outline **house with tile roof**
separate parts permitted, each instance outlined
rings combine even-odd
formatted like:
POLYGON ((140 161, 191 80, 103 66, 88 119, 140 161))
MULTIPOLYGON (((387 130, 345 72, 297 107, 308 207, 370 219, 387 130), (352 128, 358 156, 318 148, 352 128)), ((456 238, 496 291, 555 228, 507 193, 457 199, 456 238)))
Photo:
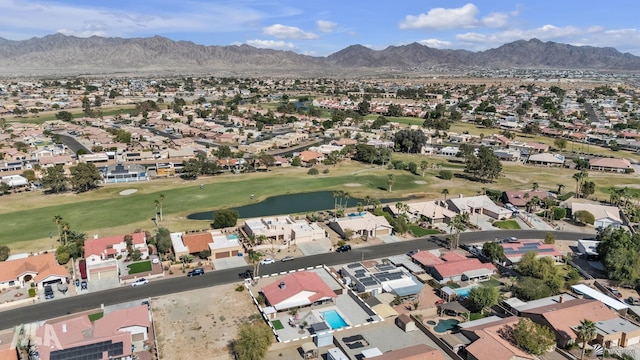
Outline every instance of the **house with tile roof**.
POLYGON ((401 214, 406 214, 410 220, 413 219, 418 220, 427 219, 432 223, 448 223, 455 217, 456 213, 440 205, 438 201, 425 201, 421 202, 410 202, 405 204, 410 208, 407 212, 405 209, 398 209, 395 203, 389 204, 385 206, 384 210, 391 213, 393 216, 397 216, 401 214))
POLYGON ((424 359, 437 360, 445 360, 440 350, 432 348, 425 344, 419 344, 395 350, 388 351, 379 356, 367 357, 367 359, 378 360, 420 360, 424 359))
POLYGON ((451 281, 453 282, 475 280, 480 281, 488 280, 495 273, 496 269, 493 264, 480 262, 477 258, 469 258, 463 255, 453 251, 447 253, 443 255, 436 254, 430 251, 420 251, 412 256, 413 261, 420 265, 437 281, 441 284, 445 284, 451 281))
POLYGON ((466 213, 473 214, 477 213, 489 216, 495 219, 510 218, 512 217, 512 211, 496 204, 486 195, 481 195, 477 196, 451 198, 446 200, 446 207, 451 210, 459 214, 466 213))
POLYGON ((502 202, 506 204, 509 203, 517 207, 525 207, 529 201, 531 201, 535 197, 537 197, 541 200, 546 198, 550 198, 555 199, 555 194, 547 191, 534 191, 512 190, 510 191, 504 191, 502 194, 502 202))
POLYGON ((317 224, 306 220, 295 220, 289 216, 273 216, 275 217, 253 218, 245 220, 242 228, 248 236, 259 237, 264 236, 267 240, 272 241, 276 244, 287 245, 291 243, 300 243, 323 239, 327 236, 325 230, 317 224))
POLYGON ((562 347, 575 342, 578 336, 574 330, 582 320, 587 319, 596 322, 606 321, 620 319, 617 313, 609 308, 601 302, 597 300, 585 299, 577 299, 572 301, 563 301, 556 303, 522 311, 520 312, 520 316, 529 318, 539 324, 547 326, 554 331, 558 345, 562 347))
POLYGON ((338 296, 333 291, 316 272, 301 271, 290 274, 277 281, 264 287, 262 292, 266 299, 268 304, 278 311, 284 311, 292 308, 333 301, 338 296))
MULTIPOLYGON (((84 254, 88 264, 92 264, 115 258, 120 255, 125 256, 127 255, 127 245, 125 239, 125 235, 120 235, 100 238, 96 235, 91 239, 84 240, 84 254)), ((149 251, 146 236, 144 232, 130 234, 134 250, 140 250, 143 260, 149 257, 149 251)))
POLYGON ((49 284, 60 283, 65 282, 69 274, 65 266, 58 264, 54 253, 47 253, 45 254, 35 255, 17 259, 0 262, 0 289, 4 289, 12 287, 27 287, 32 283, 39 287, 49 284))
POLYGON ((483 360, 534 360, 538 358, 523 351, 515 344, 507 336, 513 329, 520 319, 514 316, 503 318, 491 317, 464 323, 461 327, 461 334, 468 338, 471 343, 465 347, 468 359, 483 360))
POLYGON ((627 159, 609 158, 594 158, 589 160, 589 170, 606 171, 624 173, 628 171, 632 171, 631 163, 627 159))
POLYGON ((47 321, 35 330, 37 349, 41 359, 77 359, 81 358, 104 359, 131 359, 135 353, 144 351, 148 353, 151 342, 151 316, 146 304, 107 313, 101 318, 92 323, 86 315, 59 320, 47 321))
POLYGON ((215 259, 231 257, 243 252, 243 248, 236 234, 224 234, 218 230, 210 230, 212 231, 185 233, 180 232, 171 234, 172 243, 174 252, 177 258, 189 254, 197 256, 203 251, 210 251, 211 258, 215 259))
POLYGON ((521 240, 517 242, 500 243, 504 250, 504 253, 507 263, 512 264, 518 263, 525 254, 532 251, 536 253, 536 258, 549 257, 558 263, 562 262, 563 254, 556 248, 554 244, 546 244, 538 240, 521 240))
POLYGON ((609 227, 617 228, 623 225, 623 222, 620 216, 620 211, 618 207, 590 203, 576 202, 571 202, 571 214, 574 214, 578 211, 586 211, 594 215, 594 227, 603 229, 609 227))

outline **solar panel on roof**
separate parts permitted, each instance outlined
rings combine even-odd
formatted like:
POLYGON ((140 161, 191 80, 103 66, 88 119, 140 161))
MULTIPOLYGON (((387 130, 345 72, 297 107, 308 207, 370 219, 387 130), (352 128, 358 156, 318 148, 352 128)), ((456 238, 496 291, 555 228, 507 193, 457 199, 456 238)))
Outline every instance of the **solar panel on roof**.
POLYGON ((353 268, 362 267, 361 264, 357 263, 353 263, 346 266, 349 268, 353 268))

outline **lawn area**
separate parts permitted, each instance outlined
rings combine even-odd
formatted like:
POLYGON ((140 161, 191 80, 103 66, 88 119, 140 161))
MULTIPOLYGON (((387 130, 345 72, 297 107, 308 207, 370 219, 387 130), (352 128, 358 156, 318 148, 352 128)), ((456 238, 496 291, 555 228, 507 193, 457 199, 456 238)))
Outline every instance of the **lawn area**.
POLYGON ((151 271, 152 267, 152 266, 151 262, 147 260, 148 261, 144 261, 131 264, 127 265, 127 267, 129 270, 129 275, 134 274, 151 271))
POLYGON ((483 313, 480 312, 470 313, 470 319, 468 320, 472 321, 484 318, 487 316, 483 313))
POLYGON ((89 320, 92 322, 93 322, 103 317, 104 313, 102 312, 98 312, 100 313, 96 313, 88 315, 89 320))
POLYGON ((284 327, 281 322, 280 320, 273 320, 272 323, 275 330, 279 330, 284 329, 284 327))
POLYGON ((502 221, 497 221, 493 223, 494 226, 499 228, 502 229, 521 229, 521 228, 518 223, 514 220, 506 220, 502 221))
POLYGON ((438 234, 441 233, 437 230, 433 229, 425 229, 419 226, 415 225, 411 225, 410 227, 409 225, 409 229, 414 236, 418 237, 422 237, 428 235, 434 234, 438 234))
POLYGON ((494 278, 492 278, 489 280, 481 283, 484 285, 482 286, 498 287, 503 286, 503 283, 498 280, 494 278))
MULTIPOLYGON (((67 111, 71 112, 74 118, 80 118, 85 116, 84 112, 80 109, 72 109, 66 110, 62 109, 62 110, 49 111, 40 113, 36 117, 35 115, 27 116, 19 118, 12 118, 7 121, 12 122, 17 122, 26 123, 41 124, 48 121, 56 120, 56 114, 60 111, 67 111)), ((102 116, 111 116, 116 115, 120 113, 124 113, 135 108, 135 105, 118 105, 114 106, 111 106, 99 108, 94 108, 94 110, 98 110, 102 111, 102 116)))

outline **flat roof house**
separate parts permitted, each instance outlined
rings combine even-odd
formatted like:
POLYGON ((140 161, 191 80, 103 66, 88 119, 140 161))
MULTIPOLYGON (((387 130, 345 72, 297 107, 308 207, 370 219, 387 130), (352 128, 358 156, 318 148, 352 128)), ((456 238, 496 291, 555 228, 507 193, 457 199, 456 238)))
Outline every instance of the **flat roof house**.
POLYGON ((197 255, 202 251, 209 250, 211 253, 211 258, 215 259, 231 257, 243 252, 243 248, 236 234, 224 234, 216 229, 211 231, 191 233, 184 233, 180 232, 171 234, 172 244, 176 259, 188 254, 197 255))
POLYGON ((120 164, 110 165, 100 168, 100 172, 103 178, 105 183, 121 183, 143 181, 148 180, 146 169, 143 165, 137 164, 120 164))
POLYGON ((377 216, 368 212, 364 212, 359 214, 351 214, 345 217, 334 219, 328 225, 341 236, 344 237, 348 229, 353 231, 354 236, 361 236, 365 238, 387 235, 391 235, 393 231, 393 227, 389 223, 384 216, 377 216))
POLYGON ((477 213, 489 216, 495 219, 510 218, 512 217, 512 211, 497 205, 486 195, 481 195, 477 196, 452 198, 446 200, 447 208, 459 214, 464 213, 468 213, 473 214, 477 213))
POLYGON ((279 244, 287 245, 291 243, 300 243, 322 239, 326 237, 325 230, 315 223, 308 222, 307 220, 295 220, 288 216, 274 216, 276 217, 255 218, 244 220, 243 229, 248 236, 258 237, 263 236, 270 240, 272 240, 279 244))

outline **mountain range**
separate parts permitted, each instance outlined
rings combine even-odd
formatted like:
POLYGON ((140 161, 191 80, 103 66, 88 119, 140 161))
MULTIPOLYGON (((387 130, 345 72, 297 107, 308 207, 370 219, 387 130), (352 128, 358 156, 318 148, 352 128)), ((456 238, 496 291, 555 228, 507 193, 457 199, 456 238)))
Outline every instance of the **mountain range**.
POLYGON ((553 42, 543 42, 537 39, 521 40, 505 44, 497 48, 476 52, 461 50, 437 49, 416 43, 398 46, 390 46, 382 50, 374 50, 361 45, 353 45, 325 57, 317 57, 302 55, 295 52, 256 48, 248 45, 205 46, 186 41, 176 41, 160 36, 144 38, 109 38, 94 36, 85 38, 56 34, 20 41, 16 41, 0 38, 0 71, 4 74, 45 74, 49 75, 74 73, 101 74, 129 72, 164 72, 185 73, 194 72, 245 73, 301 73, 334 74, 341 71, 357 71, 362 73, 380 71, 409 71, 413 69, 524 68, 577 69, 640 71, 640 57, 608 47, 576 46, 553 42))

